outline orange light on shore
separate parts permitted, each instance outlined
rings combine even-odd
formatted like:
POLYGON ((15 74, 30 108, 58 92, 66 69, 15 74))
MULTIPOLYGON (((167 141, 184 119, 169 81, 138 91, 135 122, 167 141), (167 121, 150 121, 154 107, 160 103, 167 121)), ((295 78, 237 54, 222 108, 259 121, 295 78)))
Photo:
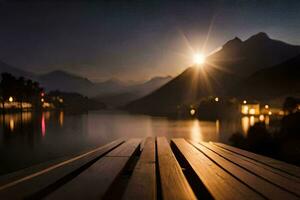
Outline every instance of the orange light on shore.
POLYGON ((9 102, 13 102, 14 98, 13 100, 13 97, 10 96, 9 98, 9 102))
POLYGON ((269 105, 265 105, 265 109, 269 109, 269 105))
POLYGON ((191 109, 190 112, 191 116, 194 116, 196 112, 196 110, 195 109, 191 109))

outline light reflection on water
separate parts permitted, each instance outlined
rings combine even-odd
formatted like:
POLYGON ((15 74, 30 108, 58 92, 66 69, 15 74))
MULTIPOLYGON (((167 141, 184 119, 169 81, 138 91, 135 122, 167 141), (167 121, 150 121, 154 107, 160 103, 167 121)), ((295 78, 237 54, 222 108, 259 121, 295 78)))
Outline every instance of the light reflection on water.
POLYGON ((169 138, 176 137, 182 137, 198 141, 212 141, 227 142, 231 134, 238 131, 245 133, 250 126, 259 119, 248 117, 238 118, 235 120, 200 121, 195 119, 187 120, 172 120, 165 118, 145 116, 146 115, 131 115, 123 113, 97 112, 92 112, 84 114, 68 115, 61 111, 59 112, 53 112, 33 113, 29 112, 1 115, 0 120, 0 174, 9 172, 35 164, 60 157, 79 153, 119 138, 127 138, 153 136, 165 136, 169 138))

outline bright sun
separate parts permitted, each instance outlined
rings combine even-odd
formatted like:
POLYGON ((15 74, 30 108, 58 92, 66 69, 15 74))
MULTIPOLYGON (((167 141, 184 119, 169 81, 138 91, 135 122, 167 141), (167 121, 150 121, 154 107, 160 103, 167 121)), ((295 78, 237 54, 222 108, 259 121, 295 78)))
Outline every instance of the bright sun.
POLYGON ((195 54, 194 57, 194 63, 200 65, 205 63, 205 56, 202 54, 195 54))

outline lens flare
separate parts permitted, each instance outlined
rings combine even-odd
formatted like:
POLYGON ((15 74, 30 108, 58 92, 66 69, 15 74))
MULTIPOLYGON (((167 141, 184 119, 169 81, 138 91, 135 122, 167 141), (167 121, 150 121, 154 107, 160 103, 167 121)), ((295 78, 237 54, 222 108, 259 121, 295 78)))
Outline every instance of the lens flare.
POLYGON ((195 54, 193 59, 195 64, 196 64, 200 65, 205 63, 205 56, 202 54, 195 54))

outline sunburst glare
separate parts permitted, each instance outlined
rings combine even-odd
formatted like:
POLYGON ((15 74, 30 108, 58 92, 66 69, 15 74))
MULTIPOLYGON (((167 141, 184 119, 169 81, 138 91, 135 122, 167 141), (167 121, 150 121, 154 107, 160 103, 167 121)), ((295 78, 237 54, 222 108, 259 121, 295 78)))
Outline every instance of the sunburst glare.
POLYGON ((195 64, 200 65, 205 63, 205 56, 202 54, 194 54, 193 60, 195 64))

